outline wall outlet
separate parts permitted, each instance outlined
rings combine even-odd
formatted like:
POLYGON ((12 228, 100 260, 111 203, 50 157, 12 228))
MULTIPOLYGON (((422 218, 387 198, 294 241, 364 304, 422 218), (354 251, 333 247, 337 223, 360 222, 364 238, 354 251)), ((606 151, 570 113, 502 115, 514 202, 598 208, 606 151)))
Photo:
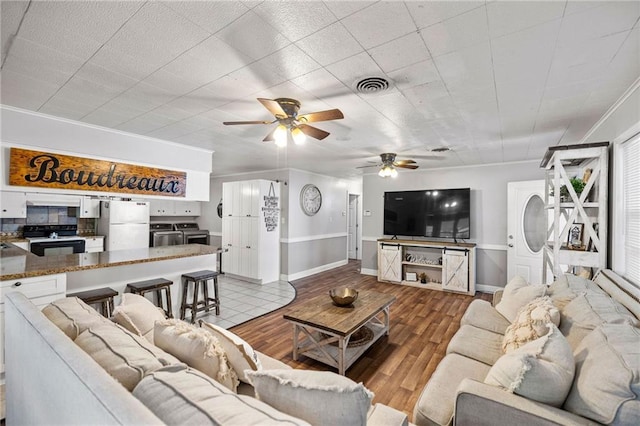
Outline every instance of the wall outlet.
POLYGON ((363 215, 367 217, 372 215, 371 211, 369 210, 365 210, 363 214, 363 215))

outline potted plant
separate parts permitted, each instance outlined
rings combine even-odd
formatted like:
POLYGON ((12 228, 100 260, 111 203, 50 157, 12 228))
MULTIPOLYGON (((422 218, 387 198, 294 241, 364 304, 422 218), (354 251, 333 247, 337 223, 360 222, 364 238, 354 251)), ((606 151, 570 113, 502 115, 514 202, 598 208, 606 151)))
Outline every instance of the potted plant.
MULTIPOLYGON (((570 178, 570 182, 574 190, 579 197, 583 191, 586 185, 582 179, 575 177, 570 178)), ((560 195, 561 201, 571 201, 571 198, 568 189, 566 185, 562 185, 560 188, 560 195)), ((553 196, 554 194, 552 190, 550 195, 553 196)))
POLYGON ((419 274, 420 282, 424 284, 425 283, 427 282, 427 274, 424 272, 423 272, 419 274))

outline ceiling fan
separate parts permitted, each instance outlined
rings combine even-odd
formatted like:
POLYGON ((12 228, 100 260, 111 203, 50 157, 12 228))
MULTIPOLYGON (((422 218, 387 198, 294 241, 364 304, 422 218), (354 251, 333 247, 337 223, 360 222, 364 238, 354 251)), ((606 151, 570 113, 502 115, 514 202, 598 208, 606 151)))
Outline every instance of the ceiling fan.
POLYGON ((379 176, 384 177, 396 177, 398 173, 396 169, 397 168, 417 169, 419 167, 414 160, 410 159, 400 160, 396 160, 396 153, 380 153, 381 163, 358 167, 358 168, 375 167, 380 167, 379 176))
POLYGON ((302 143, 305 139, 305 135, 320 140, 326 138, 330 133, 307 124, 309 122, 316 122, 340 119, 344 118, 343 114, 339 109, 335 109, 322 111, 299 115, 300 102, 294 99, 286 98, 267 99, 263 98, 256 98, 260 103, 275 116, 275 120, 269 121, 245 121, 223 122, 224 125, 268 124, 280 123, 262 140, 266 142, 271 141, 275 141, 276 145, 284 147, 287 143, 287 132, 291 133, 293 139, 296 144, 302 143))

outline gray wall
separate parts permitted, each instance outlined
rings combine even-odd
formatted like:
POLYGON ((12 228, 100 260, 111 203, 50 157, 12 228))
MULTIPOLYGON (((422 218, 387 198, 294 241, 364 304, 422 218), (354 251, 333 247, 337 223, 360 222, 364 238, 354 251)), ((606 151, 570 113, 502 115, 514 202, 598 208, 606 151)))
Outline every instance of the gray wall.
POLYGON ((506 283, 507 258, 506 253, 507 227, 507 182, 544 179, 544 172, 539 167, 539 161, 513 163, 440 169, 406 171, 400 172, 397 178, 381 178, 376 175, 365 175, 363 181, 363 210, 372 214, 363 218, 363 247, 362 268, 370 272, 377 271, 377 247, 374 240, 383 237, 383 196, 385 191, 455 188, 471 187, 471 239, 467 241, 478 244, 476 260, 477 284, 503 287, 506 283))

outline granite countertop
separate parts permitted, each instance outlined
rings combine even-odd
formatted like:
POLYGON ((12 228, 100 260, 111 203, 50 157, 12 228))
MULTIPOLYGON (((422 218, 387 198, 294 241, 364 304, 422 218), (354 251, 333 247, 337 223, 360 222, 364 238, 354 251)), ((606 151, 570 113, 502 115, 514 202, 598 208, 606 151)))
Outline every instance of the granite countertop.
POLYGON ((92 269, 166 260, 196 256, 215 254, 219 252, 217 247, 194 244, 112 251, 93 253, 84 253, 41 257, 20 248, 8 242, 2 242, 0 250, 0 281, 39 276, 92 269))

